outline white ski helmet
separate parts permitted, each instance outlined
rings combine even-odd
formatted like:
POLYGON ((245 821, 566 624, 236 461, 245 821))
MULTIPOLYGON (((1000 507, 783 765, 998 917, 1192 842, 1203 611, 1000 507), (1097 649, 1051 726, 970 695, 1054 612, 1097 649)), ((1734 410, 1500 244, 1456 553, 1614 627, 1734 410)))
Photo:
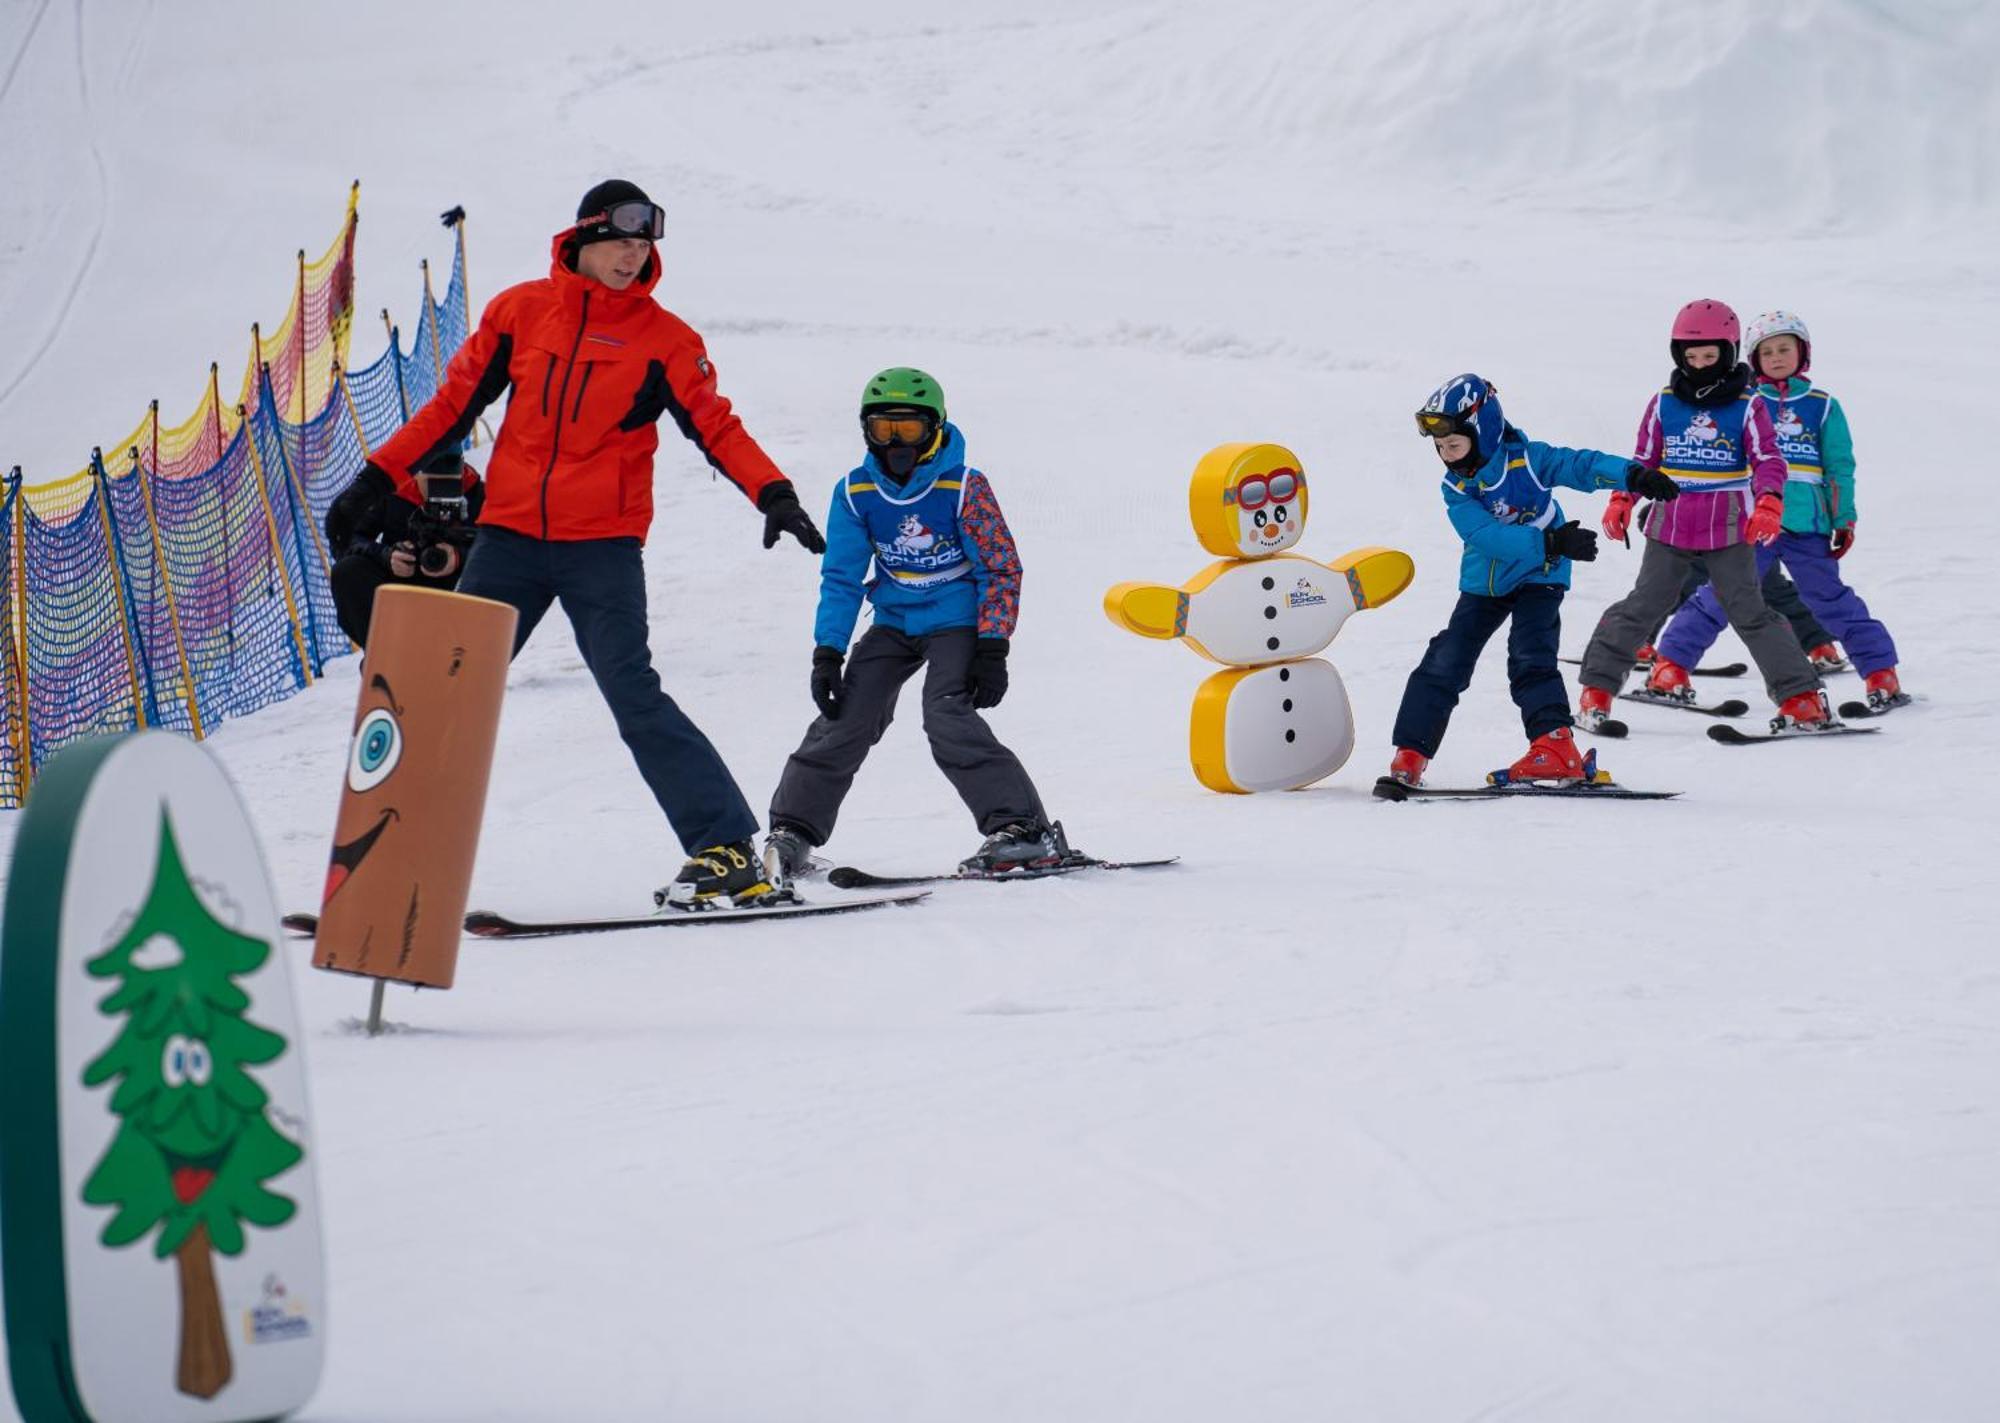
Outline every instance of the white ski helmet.
POLYGON ((1784 310, 1775 310, 1760 314, 1747 325, 1744 338, 1744 348, 1753 372, 1763 375, 1757 356, 1758 345, 1766 339, 1779 335, 1789 334, 1796 337, 1800 346, 1800 360, 1797 374, 1803 375, 1810 367, 1810 334, 1805 322, 1795 313, 1784 310))

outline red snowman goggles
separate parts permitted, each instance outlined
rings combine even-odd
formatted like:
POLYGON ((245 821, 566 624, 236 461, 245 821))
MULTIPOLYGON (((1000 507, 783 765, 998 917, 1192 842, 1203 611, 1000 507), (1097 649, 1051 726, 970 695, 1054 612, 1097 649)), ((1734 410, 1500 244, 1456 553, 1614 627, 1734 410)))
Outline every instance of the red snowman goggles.
POLYGON ((1286 469, 1273 472, 1268 475, 1258 474, 1246 476, 1233 488, 1224 490, 1224 504, 1234 504, 1245 510, 1254 510, 1268 503, 1281 503, 1291 499, 1302 485, 1302 480, 1296 471, 1286 469))

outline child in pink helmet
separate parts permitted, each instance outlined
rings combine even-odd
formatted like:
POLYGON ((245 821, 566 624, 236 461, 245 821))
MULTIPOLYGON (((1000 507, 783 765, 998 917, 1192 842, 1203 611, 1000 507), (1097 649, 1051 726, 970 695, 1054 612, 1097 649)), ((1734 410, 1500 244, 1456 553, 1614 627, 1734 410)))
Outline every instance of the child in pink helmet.
MULTIPOLYGON (((1888 631, 1841 576, 1838 562, 1853 543, 1856 518, 1853 445, 1840 402, 1810 379, 1811 337, 1804 320, 1790 311, 1770 311, 1752 320, 1744 339, 1759 394, 1773 407, 1777 441, 1788 466, 1782 535, 1756 551, 1758 568, 1769 571, 1782 560, 1807 608, 1837 637, 1866 681, 1869 708, 1877 714, 1911 702, 1898 680, 1896 647, 1888 631)), ((1648 688, 1672 696, 1687 696, 1687 673, 1720 632, 1725 620, 1713 594, 1704 589, 1682 607, 1661 637, 1648 688)))
MULTIPOLYGON (((1634 661, 1635 651, 1677 602, 1689 565, 1699 556, 1706 564, 1715 598, 1756 662, 1779 712, 1773 731, 1816 730, 1835 725, 1817 675, 1785 621, 1767 605, 1760 588, 1761 573, 1751 544, 1771 545, 1782 532, 1787 465, 1775 434, 1770 406, 1753 387, 1751 370, 1737 359, 1741 330, 1735 312, 1718 300, 1697 300, 1680 309, 1669 340, 1674 369, 1668 384, 1648 401, 1639 430, 1635 459, 1670 476, 1682 490, 1677 501, 1653 504, 1641 527, 1647 541, 1634 589, 1603 613, 1582 661, 1579 725, 1588 731, 1602 725, 1634 661)), ((1610 538, 1627 536, 1635 500, 1628 492, 1613 495, 1602 523, 1610 538)))

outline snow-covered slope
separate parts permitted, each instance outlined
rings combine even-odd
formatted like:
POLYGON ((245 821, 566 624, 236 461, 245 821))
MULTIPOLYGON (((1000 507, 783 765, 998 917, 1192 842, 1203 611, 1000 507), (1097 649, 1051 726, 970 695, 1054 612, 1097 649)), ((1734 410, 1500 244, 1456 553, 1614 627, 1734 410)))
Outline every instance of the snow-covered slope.
MULTIPOLYGON (((1992 7, 1702 4, 957 6, 912 23, 777 0, 668 21, 609 4, 404 6, 368 0, 336 9, 18 5, 0 15, 0 463, 65 473, 158 394, 171 406, 282 303, 293 249, 325 240, 350 177, 364 180, 360 309, 408 309, 418 255, 446 255, 433 213, 466 204, 475 301, 532 274, 589 181, 624 172, 669 208, 662 297, 706 333, 726 390, 816 507, 854 456, 853 399, 874 368, 909 361, 936 371, 1020 538, 1029 572, 1002 729, 1082 846, 1185 856, 1169 875, 945 890, 920 910, 669 938, 469 947, 453 993, 390 999, 403 1034, 354 1037, 363 988, 308 974, 304 994, 333 1251, 332 1364, 314 1418, 1977 1420, 1997 1392, 1996 977, 1989 951, 1999 641, 1984 613, 1999 522, 1978 473, 2000 295, 1987 235, 1999 194, 1992 7), (1862 457, 1860 545, 1843 566, 1895 632, 1924 711, 1851 743, 1731 753, 1661 712, 1604 754, 1621 780, 1688 792, 1669 805, 1384 806, 1368 800, 1404 676, 1452 603, 1457 552, 1408 413, 1443 375, 1480 368, 1536 437, 1619 450, 1661 376, 1671 312, 1696 294, 1808 314, 1818 371, 1848 406, 1862 457), (1127 577, 1179 582, 1207 562, 1185 522, 1186 474, 1210 445, 1247 437, 1291 444, 1315 481, 1307 554, 1387 542, 1416 557, 1416 585, 1334 644, 1362 732, 1354 763, 1314 791, 1238 800, 1201 792, 1185 769, 1186 705, 1205 665, 1105 622, 1100 592, 1127 577)), ((815 569, 670 439, 649 555, 657 662, 761 804, 804 724, 815 569)), ((474 899, 531 914, 636 905, 679 861, 558 621, 516 663, 474 899)), ((224 729, 211 743, 251 800, 285 902, 316 899, 355 686, 349 661, 321 689, 224 729)), ((861 776, 832 849, 870 867, 932 868, 977 838, 925 752, 912 707, 861 776)), ((1436 773, 1460 781, 1512 758, 1522 741, 1496 650, 1461 708, 1436 773)), ((1615 546, 1580 574, 1566 616, 1572 650, 1637 567, 1615 546)))

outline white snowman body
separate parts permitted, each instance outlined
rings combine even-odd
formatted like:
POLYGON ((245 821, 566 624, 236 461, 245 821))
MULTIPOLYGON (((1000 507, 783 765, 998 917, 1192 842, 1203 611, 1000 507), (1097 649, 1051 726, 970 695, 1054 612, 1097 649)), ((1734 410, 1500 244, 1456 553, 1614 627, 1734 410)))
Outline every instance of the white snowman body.
POLYGON ((1260 792, 1300 788, 1329 776, 1345 763, 1353 751, 1356 733, 1345 685, 1336 667, 1323 659, 1311 658, 1255 668, 1235 669, 1214 674, 1198 692, 1191 727, 1191 753, 1198 779, 1214 790, 1260 792))
POLYGON ((1233 666, 1260 666, 1314 655, 1329 646, 1355 608, 1355 601, 1343 575, 1316 561, 1297 555, 1282 554, 1255 561, 1224 561, 1189 585, 1184 637, 1197 651, 1217 662, 1233 666))

